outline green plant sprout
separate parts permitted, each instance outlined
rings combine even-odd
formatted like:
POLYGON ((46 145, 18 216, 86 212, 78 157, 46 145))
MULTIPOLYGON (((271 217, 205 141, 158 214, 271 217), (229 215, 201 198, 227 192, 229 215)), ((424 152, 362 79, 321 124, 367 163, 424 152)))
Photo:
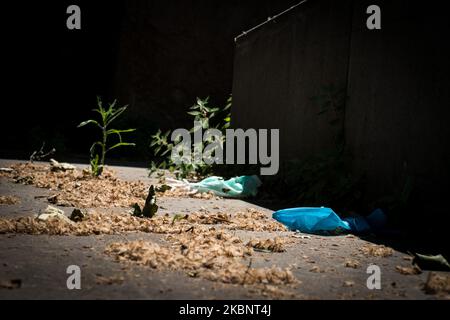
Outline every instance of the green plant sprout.
POLYGON ((117 100, 115 100, 109 104, 109 108, 104 108, 100 97, 97 97, 97 109, 93 109, 93 111, 99 113, 101 117, 101 122, 91 119, 83 122, 78 125, 79 128, 89 124, 95 124, 102 132, 101 141, 97 141, 93 143, 90 149, 90 161, 91 171, 94 176, 99 176, 102 174, 105 163, 105 158, 107 153, 112 150, 122 146, 135 146, 135 143, 123 142, 121 134, 135 131, 137 129, 127 129, 123 130, 113 129, 109 129, 110 124, 115 120, 127 109, 127 105, 119 108, 115 108, 117 100), (116 135, 120 141, 109 147, 108 146, 108 137, 111 135, 116 135), (96 151, 96 147, 100 147, 100 156, 96 151))
MULTIPOLYGON (((160 129, 155 134, 151 136, 151 142, 150 146, 153 150, 155 156, 159 158, 156 162, 152 160, 150 170, 150 174, 154 173, 161 169, 166 169, 176 174, 177 178, 184 178, 191 177, 195 175, 203 177, 211 173, 213 165, 204 163, 200 164, 191 163, 189 164, 183 163, 176 165, 171 159, 171 152, 175 144, 169 140, 170 130, 164 133, 160 129)), ((230 110, 232 105, 232 97, 230 96, 227 100, 226 106, 222 108, 213 107, 209 105, 209 98, 202 99, 197 98, 196 102, 187 113, 193 117, 193 121, 200 123, 201 128, 206 130, 212 128, 218 129, 224 132, 230 126, 231 116, 230 110)), ((192 133, 200 128, 193 127, 190 131, 192 133)))

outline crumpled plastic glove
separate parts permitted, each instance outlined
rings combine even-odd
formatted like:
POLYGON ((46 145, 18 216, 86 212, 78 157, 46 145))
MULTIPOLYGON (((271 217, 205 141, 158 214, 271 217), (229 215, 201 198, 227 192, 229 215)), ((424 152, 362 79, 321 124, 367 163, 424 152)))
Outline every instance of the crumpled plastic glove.
POLYGON ((198 192, 213 192, 216 196, 235 198, 240 198, 252 196, 256 196, 259 187, 262 183, 256 175, 250 176, 243 176, 232 178, 228 180, 224 180, 222 177, 214 176, 209 177, 199 182, 195 183, 189 183, 190 187, 198 192))
POLYGON ((317 208, 311 207, 302 207, 300 208, 293 208, 280 210, 273 213, 273 218, 286 226, 292 230, 298 230, 305 233, 318 234, 323 234, 339 232, 344 230, 349 232, 351 229, 349 223, 341 219, 332 209, 324 207, 317 208))

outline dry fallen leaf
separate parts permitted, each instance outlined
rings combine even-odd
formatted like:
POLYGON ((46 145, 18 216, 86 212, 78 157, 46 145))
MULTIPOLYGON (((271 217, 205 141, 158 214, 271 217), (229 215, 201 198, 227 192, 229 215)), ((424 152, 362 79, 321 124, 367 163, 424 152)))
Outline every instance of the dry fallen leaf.
POLYGON ((276 237, 278 238, 261 240, 256 239, 252 240, 247 243, 247 246, 251 247, 257 250, 267 251, 272 252, 282 252, 286 251, 284 247, 286 240, 276 237))
POLYGON ((313 267, 309 270, 310 272, 319 273, 324 272, 319 268, 321 267, 315 266, 313 267))
POLYGON ((360 267, 360 263, 358 261, 354 260, 347 260, 345 263, 345 267, 352 268, 356 269, 360 267))
POLYGON ((19 203, 19 199, 17 197, 13 196, 0 196, 0 205, 13 205, 19 203))
POLYGON ((359 250, 364 254, 367 256, 380 257, 385 257, 392 256, 394 252, 395 251, 391 248, 387 247, 383 245, 367 244, 360 248, 359 250))
POLYGON ((428 276, 427 281, 424 286, 424 289, 425 293, 430 294, 443 295, 450 294, 450 275, 446 274, 439 274, 434 272, 430 272, 428 276))
POLYGON ((355 283, 354 281, 344 281, 343 286, 346 287, 353 287, 355 283))
POLYGON ((414 266, 412 267, 396 266, 396 271, 404 275, 416 275, 422 273, 422 272, 419 267, 414 266))

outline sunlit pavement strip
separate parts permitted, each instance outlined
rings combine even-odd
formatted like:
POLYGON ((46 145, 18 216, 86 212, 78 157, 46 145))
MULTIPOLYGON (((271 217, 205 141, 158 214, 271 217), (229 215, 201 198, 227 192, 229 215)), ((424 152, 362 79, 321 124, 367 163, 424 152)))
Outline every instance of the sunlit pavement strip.
MULTIPOLYGON (((267 252, 263 250, 255 251, 251 258, 251 268, 268 268, 275 266, 282 268, 290 268, 298 283, 288 294, 268 293, 254 288, 250 285, 226 284, 189 276, 185 270, 158 270, 132 263, 118 263, 110 256, 103 253, 110 243, 142 240, 167 245, 166 235, 140 232, 122 235, 60 236, 13 234, 0 234, 0 299, 12 298, 79 299, 89 298, 132 299, 255 299, 260 298, 307 299, 434 299, 442 296, 424 294, 423 288, 428 276, 428 270, 418 275, 404 275, 395 270, 397 266, 410 267, 406 254, 394 251, 392 255, 375 257, 360 249, 369 243, 353 236, 328 237, 298 234, 291 232, 274 232, 233 230, 232 234, 245 242, 255 239, 266 239, 278 236, 290 239, 285 252, 267 252), (81 290, 68 290, 67 285, 67 268, 71 265, 79 265, 81 273, 81 290), (367 285, 371 273, 366 273, 372 263, 380 268, 381 289, 369 289, 367 285)), ((200 211, 208 213, 244 211, 248 208, 256 208, 266 213, 269 218, 271 211, 240 200, 221 199, 169 198, 163 197, 158 199, 159 210, 157 215, 172 214, 187 214, 200 211)), ((48 190, 10 182, 4 178, 0 178, 0 195, 18 197, 19 203, 0 205, 0 216, 10 218, 33 215, 48 205, 46 197, 52 193, 48 190)), ((131 180, 139 179, 149 184, 158 182, 148 178, 146 169, 125 167, 113 167, 119 178, 131 180)), ((128 208, 99 209, 104 212, 125 212, 128 208)), ((7 167, 14 162, 1 160, 0 167, 7 167)), ((70 214, 73 208, 64 207, 65 214, 70 214)))

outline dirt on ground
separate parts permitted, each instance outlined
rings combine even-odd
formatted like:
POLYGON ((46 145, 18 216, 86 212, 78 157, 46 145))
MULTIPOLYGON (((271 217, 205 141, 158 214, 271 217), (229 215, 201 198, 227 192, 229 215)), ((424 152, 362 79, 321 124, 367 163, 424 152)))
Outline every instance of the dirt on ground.
POLYGON ((30 163, 2 160, 0 174, 0 299, 26 298, 65 299, 294 299, 449 299, 449 273, 424 271, 412 265, 412 257, 387 246, 368 242, 354 235, 328 236, 309 235, 290 231, 271 218, 272 211, 241 200, 220 198, 210 194, 197 195, 160 187, 165 183, 159 179, 149 178, 146 169, 127 167, 108 168, 100 178, 92 177, 86 166, 78 165, 71 169, 56 168, 48 163, 30 163), (151 218, 132 216, 132 205, 144 205, 150 185, 157 187, 156 200, 160 210, 151 218), (81 271, 81 290, 68 290, 69 266, 78 266, 81 271), (370 287, 373 265, 380 269, 381 289, 370 287), (64 217, 57 214, 43 218, 49 205, 55 213, 59 208, 64 217), (78 213, 76 220, 72 215, 75 208, 78 213))

